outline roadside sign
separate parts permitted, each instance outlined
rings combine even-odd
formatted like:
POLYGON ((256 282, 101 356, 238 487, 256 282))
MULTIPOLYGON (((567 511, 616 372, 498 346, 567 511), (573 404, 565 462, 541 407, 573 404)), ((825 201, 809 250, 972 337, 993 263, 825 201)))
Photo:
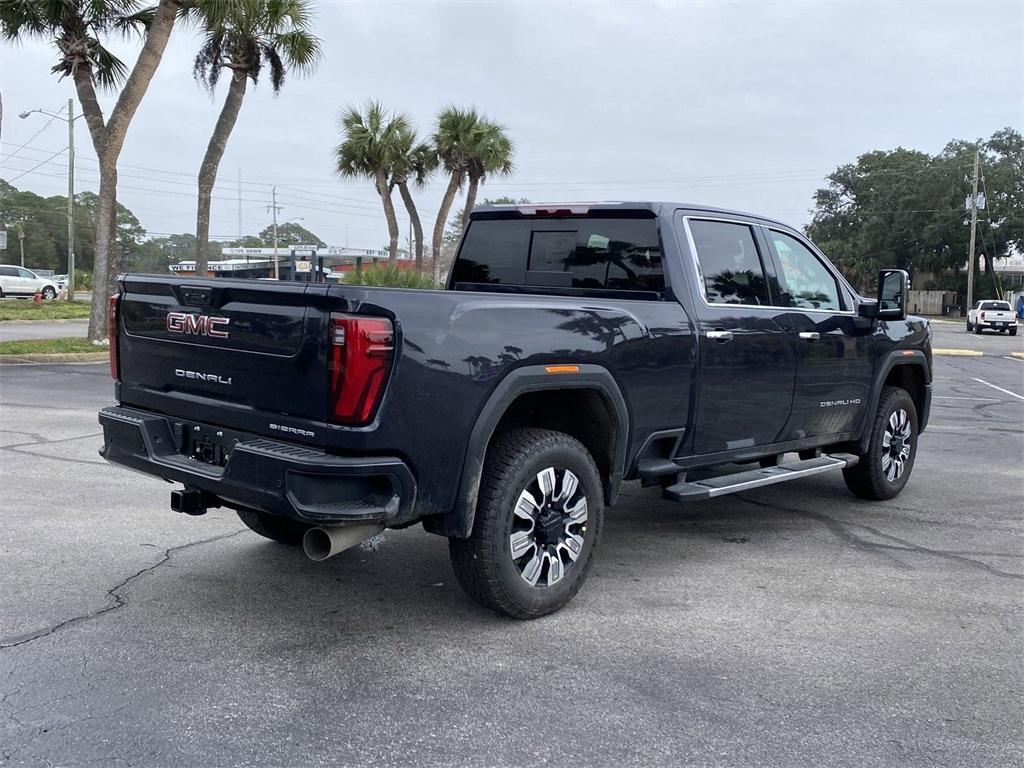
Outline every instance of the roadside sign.
POLYGON ((296 273, 307 273, 311 272, 312 265, 310 261, 300 260, 295 262, 296 273))

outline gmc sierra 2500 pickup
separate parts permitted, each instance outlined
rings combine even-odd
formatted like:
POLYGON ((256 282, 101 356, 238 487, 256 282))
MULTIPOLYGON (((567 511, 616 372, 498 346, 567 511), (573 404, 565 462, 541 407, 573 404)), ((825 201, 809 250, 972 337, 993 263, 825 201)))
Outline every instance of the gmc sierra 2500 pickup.
POLYGON ((877 299, 864 299, 799 231, 760 216, 670 202, 495 206, 474 210, 444 290, 409 290, 359 286, 125 275, 111 301, 110 351, 117 405, 100 411, 107 460, 185 486, 172 492, 172 509, 195 515, 217 506, 232 508, 253 531, 278 542, 303 545, 308 556, 321 560, 382 530, 419 524, 448 539, 455 574, 472 599, 519 619, 541 616, 565 605, 583 584, 599 541, 605 507, 614 504, 623 481, 638 480, 674 501, 690 502, 840 469, 851 492, 864 499, 890 499, 907 484, 929 413, 932 380, 930 330, 925 320, 906 316, 907 275, 897 270, 881 271, 877 299))

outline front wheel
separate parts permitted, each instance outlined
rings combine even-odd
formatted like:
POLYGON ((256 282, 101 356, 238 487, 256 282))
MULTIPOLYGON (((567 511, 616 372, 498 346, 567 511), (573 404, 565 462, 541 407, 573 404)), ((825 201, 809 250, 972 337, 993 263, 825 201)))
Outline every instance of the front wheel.
POLYGON ((915 460, 918 435, 918 421, 916 407, 908 391, 895 387, 885 387, 882 392, 876 416, 871 426, 871 436, 867 452, 861 456, 858 464, 843 471, 844 479, 850 491, 860 498, 872 500, 884 500, 893 498, 901 492, 909 479, 915 460))
POLYGON ((554 612, 570 602, 585 581, 600 534, 603 517, 603 491, 600 475, 589 452, 578 440, 564 433, 539 429, 519 429, 498 436, 487 452, 471 536, 466 539, 451 539, 449 543, 452 564, 459 583, 474 601, 492 610, 519 619, 532 619, 554 612))
POLYGON ((48 300, 52 300, 56 297, 56 293, 55 289, 51 286, 45 286, 41 292, 43 299, 48 300))

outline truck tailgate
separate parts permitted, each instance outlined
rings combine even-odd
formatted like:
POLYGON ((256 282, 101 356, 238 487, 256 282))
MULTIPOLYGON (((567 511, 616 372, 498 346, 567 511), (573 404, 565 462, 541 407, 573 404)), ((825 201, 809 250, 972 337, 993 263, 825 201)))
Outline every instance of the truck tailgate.
POLYGON ((326 358, 323 352, 326 336, 324 313, 308 307, 307 289, 315 291, 321 286, 299 283, 263 283, 251 281, 196 280, 194 284, 178 279, 130 274, 124 278, 119 308, 118 354, 120 362, 120 401, 176 417, 233 427, 318 445, 323 442, 323 430, 313 427, 326 421, 328 403, 326 358))

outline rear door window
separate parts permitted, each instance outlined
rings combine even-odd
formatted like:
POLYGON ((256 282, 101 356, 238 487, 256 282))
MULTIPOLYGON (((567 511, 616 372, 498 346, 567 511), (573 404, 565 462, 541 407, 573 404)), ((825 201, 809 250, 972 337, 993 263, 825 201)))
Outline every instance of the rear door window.
POLYGON ((703 278, 705 297, 710 304, 771 305, 763 264, 750 226, 745 224, 710 220, 690 219, 689 226, 703 278))
POLYGON ((453 269, 453 282, 517 285, 544 285, 589 289, 662 292, 665 287, 661 248, 655 218, 594 218, 533 219, 481 219, 472 221, 453 269))

